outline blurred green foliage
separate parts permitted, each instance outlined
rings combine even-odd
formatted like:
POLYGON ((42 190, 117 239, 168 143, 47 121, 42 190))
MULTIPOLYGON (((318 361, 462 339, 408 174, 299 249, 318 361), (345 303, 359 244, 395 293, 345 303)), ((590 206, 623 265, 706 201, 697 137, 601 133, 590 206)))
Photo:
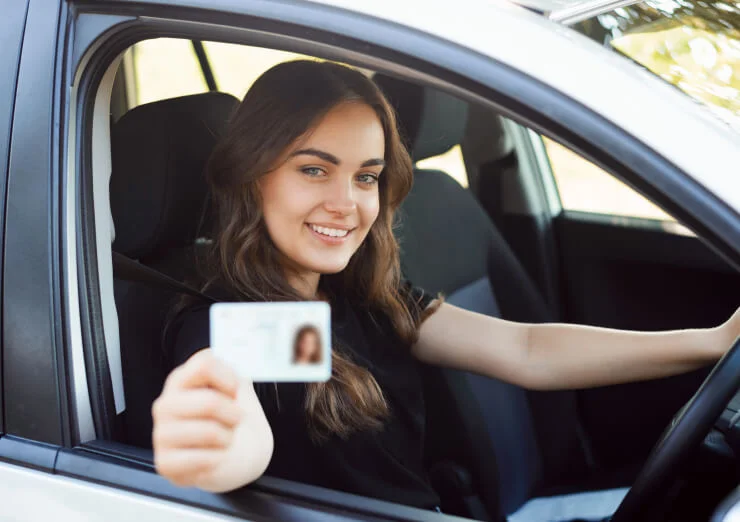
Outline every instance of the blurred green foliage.
POLYGON ((576 29, 623 54, 709 107, 714 113, 737 129, 740 129, 740 2, 696 0, 652 0, 621 8, 580 23, 576 29))

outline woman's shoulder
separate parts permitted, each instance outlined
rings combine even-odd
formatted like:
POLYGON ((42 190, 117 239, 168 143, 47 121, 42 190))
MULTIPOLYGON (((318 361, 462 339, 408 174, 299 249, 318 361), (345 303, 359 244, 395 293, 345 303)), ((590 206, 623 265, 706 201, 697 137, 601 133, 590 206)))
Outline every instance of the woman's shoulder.
MULTIPOLYGON (((332 312, 332 317, 338 319, 346 317, 347 312, 361 318, 369 318, 374 326, 390 334, 397 336, 398 314, 406 315, 397 306, 389 303, 383 306, 370 304, 367 300, 354 296, 340 295, 331 300, 332 312)), ((438 297, 407 280, 401 280, 396 297, 398 301, 408 312, 411 316, 413 323, 418 326, 427 316, 429 308, 438 297)))
POLYGON ((421 311, 424 310, 437 298, 422 288, 414 285, 410 280, 402 280, 400 287, 401 291, 401 297, 409 308, 417 308, 421 311))
POLYGON ((408 310, 417 326, 421 324, 436 308, 435 302, 442 300, 441 295, 436 295, 427 291, 421 287, 414 285, 410 280, 402 280, 399 293, 401 298, 408 310))

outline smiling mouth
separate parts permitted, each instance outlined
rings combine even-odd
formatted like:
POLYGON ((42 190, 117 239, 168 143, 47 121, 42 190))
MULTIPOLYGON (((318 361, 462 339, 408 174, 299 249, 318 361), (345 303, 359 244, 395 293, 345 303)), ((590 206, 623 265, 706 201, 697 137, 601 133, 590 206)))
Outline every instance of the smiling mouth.
POLYGON ((320 226, 312 224, 306 224, 311 230, 320 235, 325 237, 330 238, 342 239, 347 237, 354 229, 343 229, 327 227, 320 226))

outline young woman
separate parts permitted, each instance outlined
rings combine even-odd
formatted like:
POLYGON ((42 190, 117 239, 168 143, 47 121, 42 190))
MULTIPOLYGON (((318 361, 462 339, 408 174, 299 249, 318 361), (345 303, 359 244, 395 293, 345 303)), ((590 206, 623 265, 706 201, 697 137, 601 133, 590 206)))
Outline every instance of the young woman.
POLYGON ((376 85, 359 72, 333 63, 298 61, 278 65, 258 79, 245 98, 211 157, 207 173, 217 215, 209 292, 222 294, 223 299, 261 301, 324 300, 332 304, 332 378, 327 383, 258 385, 242 380, 209 353, 208 306, 194 303, 176 318, 173 352, 177 363, 153 408, 153 444, 157 471, 175 483, 221 493, 248 484, 264 473, 420 507, 434 508, 439 502, 425 476, 422 458, 424 407, 417 361, 481 373, 531 389, 584 388, 673 375, 715 362, 740 333, 740 313, 714 329, 643 333, 559 324, 534 325, 515 323, 473 313, 442 302, 401 280, 398 246, 392 231, 394 213, 412 185, 412 163, 399 138, 394 113, 376 85))

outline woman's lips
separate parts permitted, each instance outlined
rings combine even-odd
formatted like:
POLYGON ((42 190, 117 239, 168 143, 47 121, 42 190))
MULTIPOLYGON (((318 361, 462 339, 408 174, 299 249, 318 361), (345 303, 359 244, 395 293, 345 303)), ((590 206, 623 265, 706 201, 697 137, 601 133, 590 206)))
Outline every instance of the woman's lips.
MULTIPOLYGON (((306 224, 306 226, 313 236, 325 243, 331 245, 338 245, 342 244, 348 240, 354 229, 347 231, 347 234, 342 237, 336 236, 330 236, 323 233, 319 232, 313 228, 310 224, 306 224)), ((321 228, 330 228, 328 227, 318 227, 321 228)))

